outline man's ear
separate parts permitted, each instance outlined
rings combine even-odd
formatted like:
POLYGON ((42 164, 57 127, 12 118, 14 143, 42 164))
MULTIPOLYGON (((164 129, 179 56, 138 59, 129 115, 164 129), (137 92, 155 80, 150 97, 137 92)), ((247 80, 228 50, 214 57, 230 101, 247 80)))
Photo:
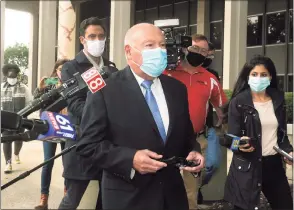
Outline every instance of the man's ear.
POLYGON ((129 60, 131 59, 131 47, 128 45, 127 45, 124 47, 126 59, 129 60))
POLYGON ((80 39, 80 43, 83 45, 85 45, 86 40, 85 39, 83 36, 80 36, 79 39, 80 39))

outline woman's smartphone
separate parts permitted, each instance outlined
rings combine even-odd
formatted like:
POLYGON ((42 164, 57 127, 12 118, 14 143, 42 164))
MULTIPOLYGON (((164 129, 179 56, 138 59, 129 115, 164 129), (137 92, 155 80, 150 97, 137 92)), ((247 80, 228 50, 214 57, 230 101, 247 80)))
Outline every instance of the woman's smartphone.
POLYGON ((287 153, 283 150, 276 146, 272 147, 274 148, 274 150, 284 157, 288 159, 289 161, 293 162, 293 157, 287 153))
POLYGON ((57 77, 49 77, 51 78, 46 78, 44 81, 44 82, 46 86, 53 85, 57 85, 59 80, 59 78, 57 77))

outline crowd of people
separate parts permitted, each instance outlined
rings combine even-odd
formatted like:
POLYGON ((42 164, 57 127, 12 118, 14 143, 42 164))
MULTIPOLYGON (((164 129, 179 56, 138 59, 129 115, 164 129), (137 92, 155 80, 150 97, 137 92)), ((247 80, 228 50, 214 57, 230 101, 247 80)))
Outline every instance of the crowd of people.
MULTIPOLYGON (((235 209, 258 209, 260 192, 263 192, 273 209, 293 209, 293 201, 283 162, 292 165, 288 160, 283 158, 274 150, 272 146, 278 146, 292 156, 293 148, 287 136, 285 117, 285 101, 283 91, 278 89, 276 68, 271 59, 258 54, 245 64, 236 82, 231 99, 227 99, 222 87, 217 70, 209 68, 214 58, 215 48, 203 34, 193 34, 191 47, 183 48, 176 69, 167 71, 167 53, 164 34, 158 27, 148 23, 142 23, 132 26, 125 35, 124 48, 127 65, 124 69, 118 70, 114 63, 102 57, 105 48, 106 32, 105 28, 98 18, 93 17, 80 22, 80 42, 84 47, 73 60, 62 59, 57 61, 50 76, 42 78, 33 95, 29 93, 28 88, 17 79, 20 70, 16 65, 8 64, 2 68, 5 80, 1 85, 1 110, 16 112, 22 109, 31 100, 57 87, 74 76, 77 72, 81 74, 91 68, 100 69, 106 65, 110 76, 106 80, 106 87, 93 94, 85 88, 67 100, 67 107, 60 112, 69 116, 77 134, 77 141, 68 140, 60 145, 62 150, 77 143, 77 148, 63 156, 64 195, 58 209, 77 209, 84 194, 91 180, 98 180, 99 188, 96 209, 161 210, 180 210, 197 209, 204 199, 201 190, 211 179, 220 166, 222 153, 219 140, 223 125, 226 124, 227 132, 248 140, 246 145, 240 145, 238 150, 233 152, 233 157, 225 186, 224 199, 232 203, 235 209), (182 157, 197 164, 193 166, 174 167, 161 160, 172 157, 182 157)), ((34 209, 47 210, 52 170, 54 161, 42 167, 40 203, 34 209)), ((3 147, 6 163, 5 173, 12 173, 12 144, 4 143, 3 147)), ((44 160, 48 160, 55 155, 57 143, 43 142, 44 160)), ((22 145, 21 141, 16 141, 14 153, 16 163, 20 163, 19 153, 22 145)), ((1 135, 11 135, 8 131, 1 135)))

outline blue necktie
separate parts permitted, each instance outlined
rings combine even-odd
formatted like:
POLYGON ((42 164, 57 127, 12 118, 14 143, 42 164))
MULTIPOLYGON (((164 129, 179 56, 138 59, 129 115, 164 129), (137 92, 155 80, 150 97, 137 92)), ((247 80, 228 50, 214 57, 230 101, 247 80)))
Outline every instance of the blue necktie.
POLYGON ((153 83, 153 81, 147 80, 146 80, 142 82, 141 86, 145 88, 146 90, 145 98, 148 105, 152 113, 154 119, 156 123, 160 134, 164 142, 165 142, 166 138, 166 134, 164 126, 159 109, 155 98, 151 90, 151 86, 153 83))

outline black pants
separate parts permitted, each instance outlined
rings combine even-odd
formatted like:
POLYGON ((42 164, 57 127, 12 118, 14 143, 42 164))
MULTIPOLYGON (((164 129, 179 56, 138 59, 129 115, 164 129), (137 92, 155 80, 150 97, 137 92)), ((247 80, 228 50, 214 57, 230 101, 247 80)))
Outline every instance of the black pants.
MULTIPOLYGON (((12 155, 12 143, 3 143, 3 150, 5 158, 6 163, 8 162, 6 161, 11 161, 12 155)), ((23 143, 22 141, 15 141, 14 144, 14 155, 19 155, 20 151, 22 147, 23 143)))
MULTIPOLYGON (((58 209, 61 210, 67 210, 65 209, 73 210, 77 209, 84 194, 89 184, 90 180, 80 180, 66 179, 65 184, 66 182, 66 186, 67 192, 65 196, 64 196, 60 204, 58 209)), ((96 210, 101 210, 102 208, 101 188, 101 183, 99 180, 99 190, 98 197, 96 205, 96 210)))
MULTIPOLYGON (((287 179, 285 170, 283 166, 283 162, 280 155, 276 155, 272 156, 262 157, 262 191, 270 204, 272 210, 288 210, 293 209, 293 199, 291 193, 290 187, 287 179)), ((234 210, 241 210, 241 208, 235 206, 234 210)))

